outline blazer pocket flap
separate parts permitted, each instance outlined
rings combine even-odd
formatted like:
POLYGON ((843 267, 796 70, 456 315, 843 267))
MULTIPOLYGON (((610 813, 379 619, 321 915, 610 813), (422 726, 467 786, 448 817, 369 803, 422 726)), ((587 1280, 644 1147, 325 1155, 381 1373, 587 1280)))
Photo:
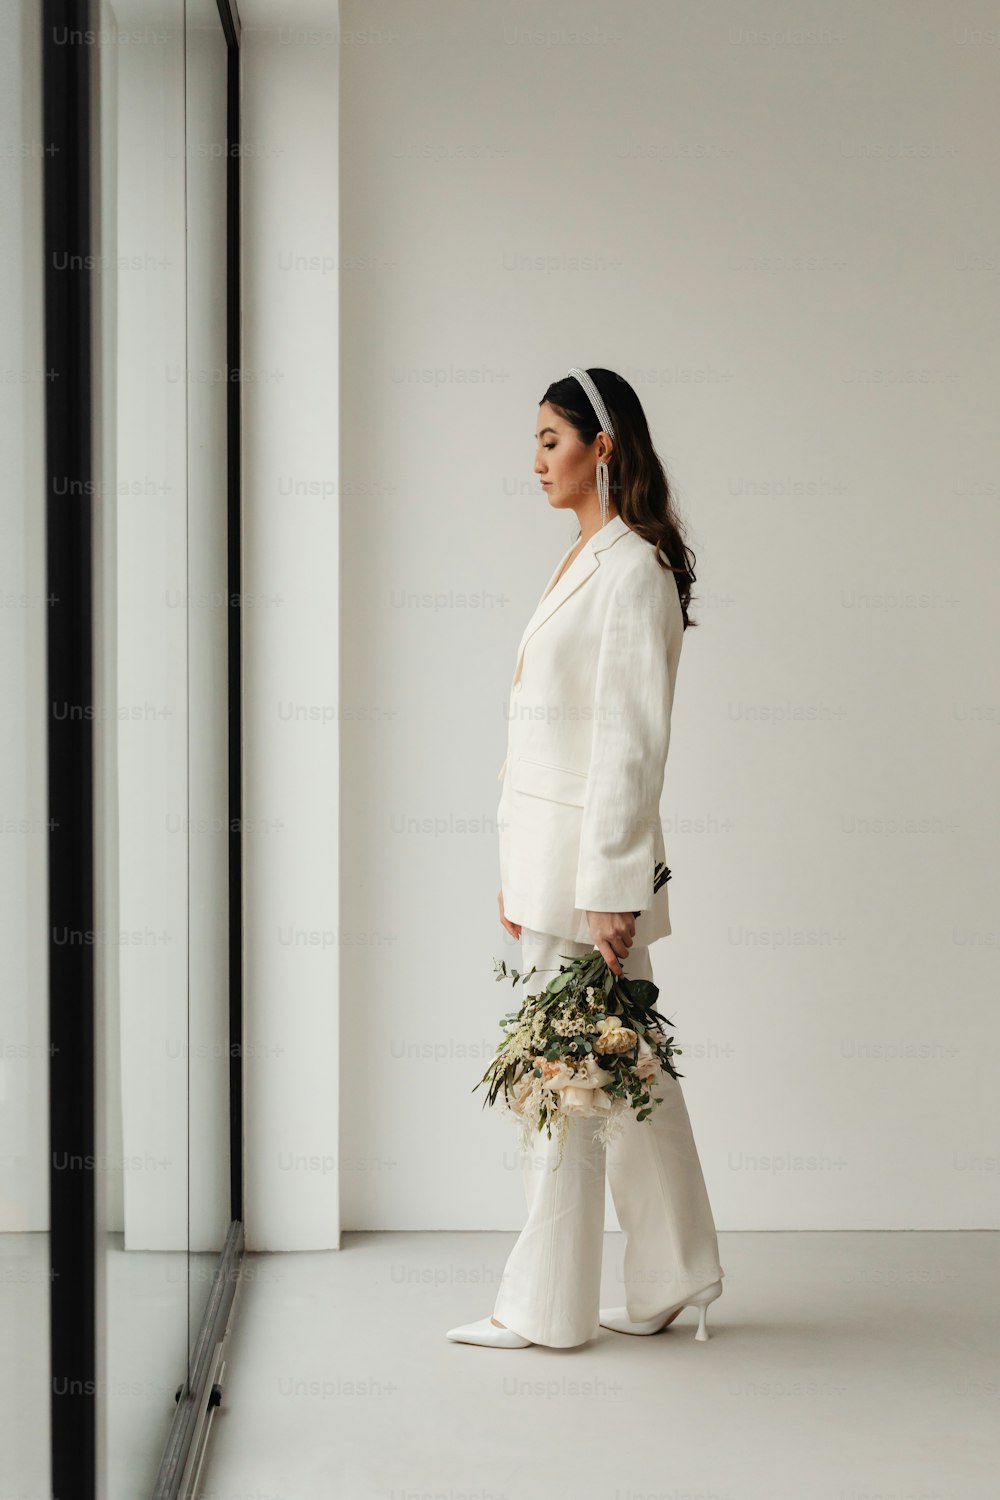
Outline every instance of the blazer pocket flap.
POLYGON ((518 756, 509 770, 512 789, 516 791, 558 802, 582 807, 585 802, 587 775, 566 768, 518 756))

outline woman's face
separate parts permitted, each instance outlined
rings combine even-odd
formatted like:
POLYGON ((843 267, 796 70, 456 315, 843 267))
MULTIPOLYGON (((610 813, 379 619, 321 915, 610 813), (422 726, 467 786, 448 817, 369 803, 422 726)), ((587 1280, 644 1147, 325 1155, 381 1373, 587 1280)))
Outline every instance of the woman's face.
POLYGON ((584 445, 575 429, 555 412, 547 402, 539 406, 536 428, 536 457, 534 469, 553 508, 577 508, 596 492, 596 464, 601 457, 607 458, 612 446, 608 436, 600 433, 593 444, 584 445))

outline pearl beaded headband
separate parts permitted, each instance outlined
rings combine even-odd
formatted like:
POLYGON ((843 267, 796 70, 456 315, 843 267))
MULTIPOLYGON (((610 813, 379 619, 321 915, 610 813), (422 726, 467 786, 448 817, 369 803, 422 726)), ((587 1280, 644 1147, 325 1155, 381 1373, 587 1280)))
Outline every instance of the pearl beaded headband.
POLYGON ((601 429, 613 437, 614 431, 610 418, 596 385, 586 370, 574 367, 567 373, 571 376, 575 376, 586 392, 601 423, 601 429))

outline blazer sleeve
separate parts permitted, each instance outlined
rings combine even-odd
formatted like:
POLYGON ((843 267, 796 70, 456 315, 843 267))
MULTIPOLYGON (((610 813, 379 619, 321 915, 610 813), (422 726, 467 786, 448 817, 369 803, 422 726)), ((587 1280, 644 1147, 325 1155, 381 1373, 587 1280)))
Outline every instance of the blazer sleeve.
POLYGON ((672 633, 683 628, 674 581, 653 558, 652 565, 631 569, 616 583, 603 625, 596 677, 591 756, 583 810, 574 900, 578 910, 635 911, 648 908, 653 894, 654 842, 667 757, 674 683, 670 649, 672 633))

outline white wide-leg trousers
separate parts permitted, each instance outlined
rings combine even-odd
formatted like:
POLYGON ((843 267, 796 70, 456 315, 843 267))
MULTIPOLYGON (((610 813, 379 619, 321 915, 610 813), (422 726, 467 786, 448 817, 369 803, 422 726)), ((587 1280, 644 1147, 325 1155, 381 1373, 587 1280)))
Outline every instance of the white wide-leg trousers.
MULTIPOLYGON (((557 1347, 572 1347, 598 1335, 605 1202, 605 1171, 625 1241, 624 1278, 626 1314, 634 1321, 652 1318, 723 1277, 713 1216, 680 1083, 661 1069, 655 1093, 663 1100, 642 1123, 628 1109, 621 1132, 606 1147, 592 1139, 600 1119, 570 1119, 562 1164, 556 1169, 558 1137, 537 1133, 530 1151, 519 1155, 528 1210, 527 1221, 506 1263, 492 1316, 533 1343, 557 1347)), ((536 967, 537 973, 520 993, 538 993, 559 970, 560 956, 578 957, 595 946, 521 928, 521 973, 536 967)), ((633 945, 623 966, 626 977, 653 979, 648 947, 633 945)), ((660 998, 656 1009, 671 1019, 671 1007, 660 998)))

